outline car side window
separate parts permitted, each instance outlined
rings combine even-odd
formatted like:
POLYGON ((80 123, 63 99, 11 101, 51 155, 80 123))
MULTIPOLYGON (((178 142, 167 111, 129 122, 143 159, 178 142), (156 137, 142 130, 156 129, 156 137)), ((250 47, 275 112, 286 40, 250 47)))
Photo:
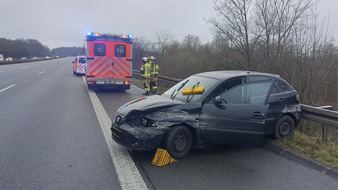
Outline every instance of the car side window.
POLYGON ((245 77, 236 77, 238 78, 234 78, 227 81, 222 84, 213 92, 212 92, 211 96, 214 97, 215 97, 226 91, 230 90, 230 89, 242 84, 245 83, 245 77))
POLYGON ((222 100, 226 103, 229 104, 265 104, 266 100, 267 97, 270 91, 272 83, 272 81, 265 81, 263 82, 245 83, 245 84, 237 86, 227 91, 220 95, 222 100))

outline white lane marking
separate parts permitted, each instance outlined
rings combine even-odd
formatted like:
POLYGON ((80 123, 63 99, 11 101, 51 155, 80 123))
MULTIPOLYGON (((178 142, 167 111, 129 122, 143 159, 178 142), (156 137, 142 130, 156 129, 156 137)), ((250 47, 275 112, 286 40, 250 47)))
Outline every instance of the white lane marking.
POLYGON ((29 67, 27 67, 22 67, 22 69, 25 69, 29 67))
MULTIPOLYGON (((128 152, 125 148, 119 145, 112 140, 110 127, 111 125, 111 121, 109 117, 103 107, 95 92, 87 90, 89 95, 96 114, 107 144, 109 149, 110 153, 122 190, 146 190, 148 189, 139 172, 128 152)), ((83 79, 86 85, 84 76, 83 79)))
POLYGON ((6 90, 7 90, 15 86, 16 86, 16 84, 12 84, 14 85, 11 85, 5 88, 0 90, 0 93, 5 91, 6 90))
POLYGON ((4 72, 5 71, 0 71, 0 73, 4 72))
POLYGON ((51 67, 51 69, 54 69, 56 67, 51 67))
POLYGON ((40 72, 37 74, 40 75, 46 72, 44 71, 40 72))

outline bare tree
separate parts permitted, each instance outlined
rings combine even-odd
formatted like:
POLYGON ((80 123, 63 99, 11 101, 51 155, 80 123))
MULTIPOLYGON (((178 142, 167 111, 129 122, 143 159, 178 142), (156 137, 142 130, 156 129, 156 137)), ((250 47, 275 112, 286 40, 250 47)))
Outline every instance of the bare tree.
POLYGON ((252 0, 214 0, 214 7, 219 19, 216 18, 212 18, 208 20, 211 23, 216 34, 220 36, 223 36, 229 40, 230 46, 244 58, 244 61, 238 57, 233 57, 236 62, 241 69, 247 70, 251 70, 255 67, 255 63, 253 59, 253 55, 255 51, 256 44, 260 36, 259 32, 254 31, 254 26, 252 20, 253 16, 252 11, 252 0))
POLYGON ((142 63, 141 58, 147 56, 148 56, 151 51, 151 42, 147 40, 146 39, 141 37, 142 38, 136 38, 134 41, 133 50, 134 48, 133 55, 133 64, 135 69, 137 69, 141 67, 142 63))
POLYGON ((262 39, 264 46, 264 58, 266 58, 266 63, 269 72, 275 72, 280 69, 276 65, 280 64, 281 56, 285 53, 284 48, 286 48, 291 39, 294 39, 292 35, 292 30, 296 27, 302 26, 303 31, 307 31, 308 29, 306 25, 302 24, 305 21, 307 24, 307 19, 311 20, 313 15, 310 11, 313 5, 312 0, 257 0, 255 5, 256 9, 256 25, 262 33, 262 39))
POLYGON ((160 56, 164 56, 169 47, 174 40, 174 38, 175 36, 168 31, 164 31, 160 32, 155 32, 156 38, 156 40, 154 44, 153 42, 152 49, 154 52, 158 52, 160 56))

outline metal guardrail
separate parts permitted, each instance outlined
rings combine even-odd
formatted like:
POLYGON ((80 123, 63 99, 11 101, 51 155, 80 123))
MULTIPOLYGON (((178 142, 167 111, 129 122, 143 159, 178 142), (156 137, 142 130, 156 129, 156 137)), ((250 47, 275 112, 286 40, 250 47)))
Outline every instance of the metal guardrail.
MULTIPOLYGON (((328 134, 328 130, 327 126, 332 126, 337 128, 338 130, 338 111, 334 111, 332 110, 332 106, 322 106, 318 107, 302 104, 301 103, 302 113, 302 118, 311 121, 317 122, 322 124, 322 140, 326 142, 327 140, 328 134)), ((181 81, 183 79, 178 79, 169 77, 167 76, 159 75, 158 78, 159 79, 169 82, 173 83, 173 84, 181 81)), ((140 72, 137 70, 133 70, 134 73, 140 75, 140 72)))
POLYGON ((302 104, 301 106, 302 110, 302 118, 306 119, 307 120, 316 122, 322 124, 322 141, 326 142, 328 138, 328 126, 332 126, 337 128, 338 130, 338 111, 334 111, 332 110, 332 106, 324 106, 316 107, 302 104))

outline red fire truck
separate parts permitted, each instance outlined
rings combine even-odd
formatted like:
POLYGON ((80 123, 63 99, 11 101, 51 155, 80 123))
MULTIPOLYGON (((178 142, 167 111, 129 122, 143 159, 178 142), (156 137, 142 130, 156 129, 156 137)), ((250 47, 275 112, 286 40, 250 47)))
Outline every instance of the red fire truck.
POLYGON ((95 89, 112 89, 125 90, 130 89, 132 81, 132 49, 133 39, 131 35, 127 35, 109 34, 104 33, 88 32, 85 37, 86 47, 86 55, 87 59, 86 72, 85 76, 88 87, 88 89, 94 90, 95 89))

